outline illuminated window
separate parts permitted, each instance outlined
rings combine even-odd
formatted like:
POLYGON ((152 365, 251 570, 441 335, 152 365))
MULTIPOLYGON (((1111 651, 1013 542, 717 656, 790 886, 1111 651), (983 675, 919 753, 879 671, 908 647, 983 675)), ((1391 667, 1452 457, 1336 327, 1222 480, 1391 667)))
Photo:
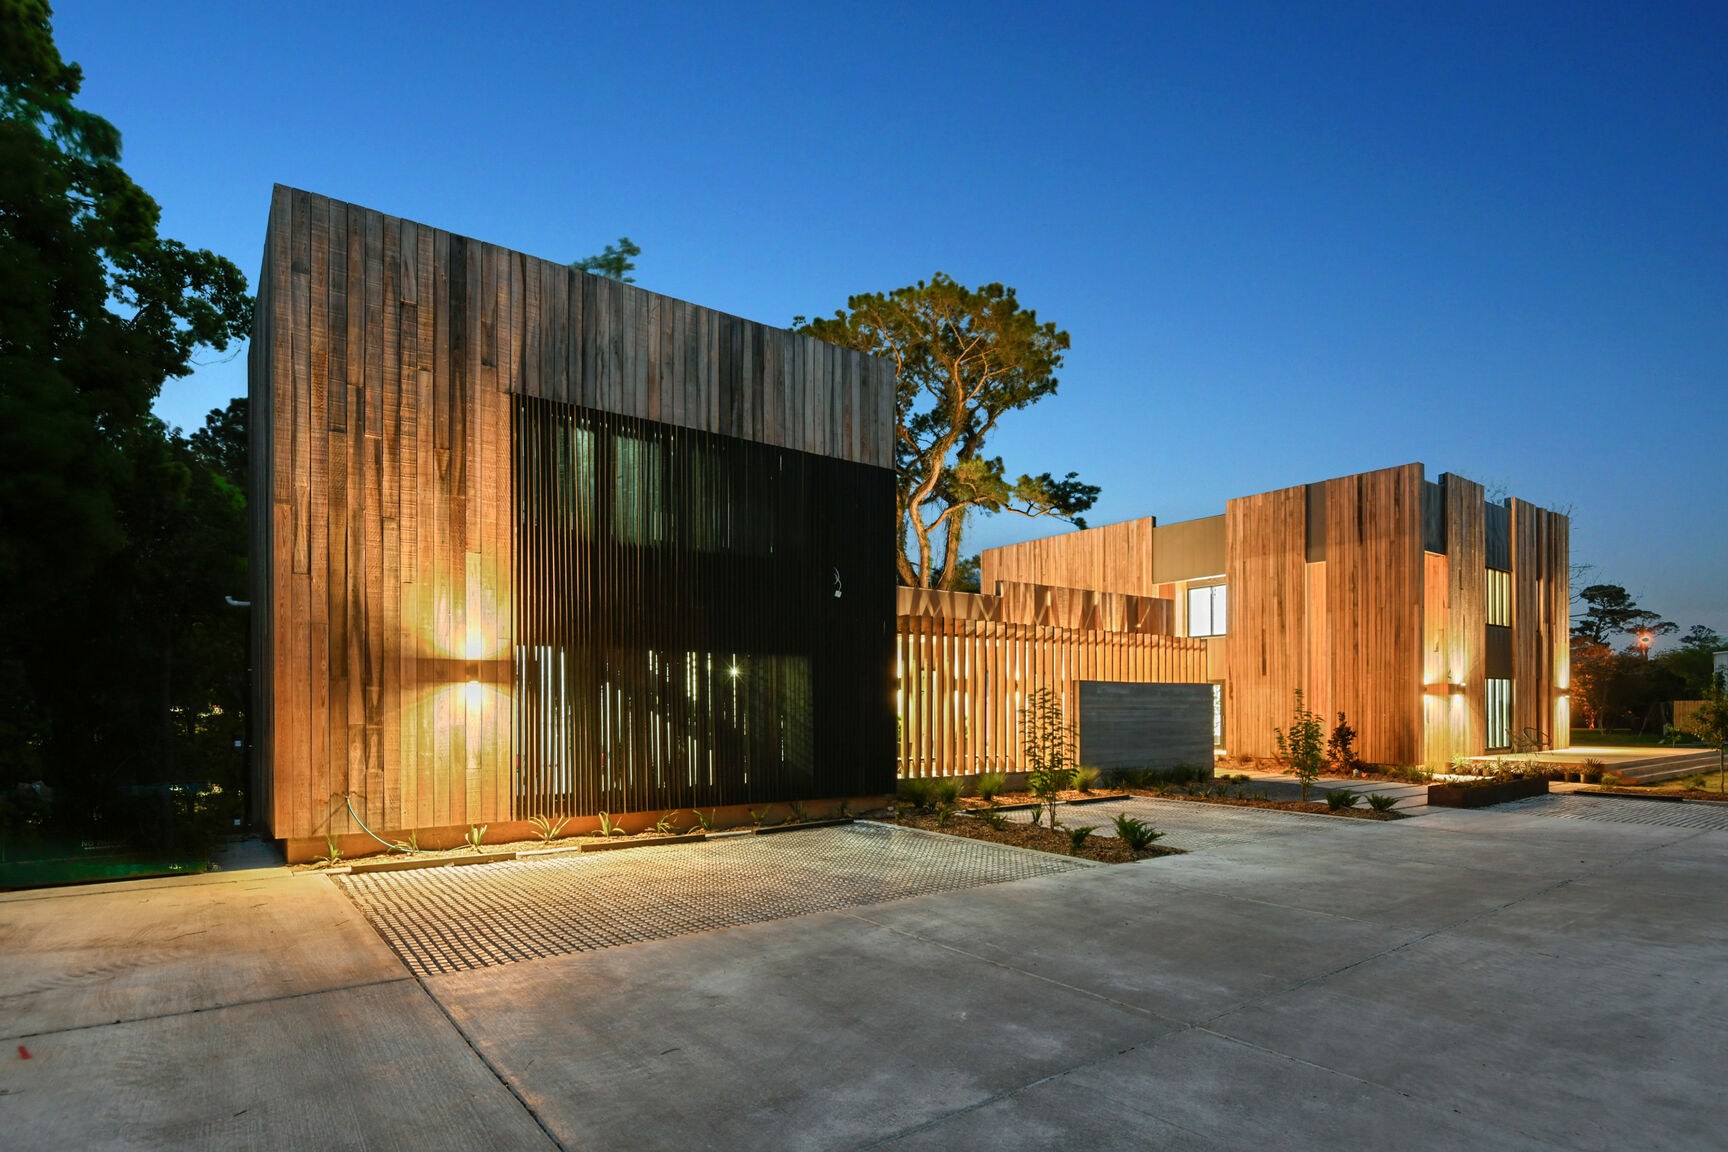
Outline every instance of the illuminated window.
POLYGON ((1511 626, 1512 620, 1510 577, 1508 572, 1490 568, 1486 572, 1486 623, 1495 626, 1511 626))
POLYGON ((1487 678, 1486 683, 1486 736, 1485 745, 1487 751, 1502 751, 1510 748, 1512 723, 1512 683, 1511 679, 1487 678))
POLYGON ((1193 637, 1225 635, 1226 631, 1226 586, 1221 584, 1188 589, 1188 635, 1193 637))

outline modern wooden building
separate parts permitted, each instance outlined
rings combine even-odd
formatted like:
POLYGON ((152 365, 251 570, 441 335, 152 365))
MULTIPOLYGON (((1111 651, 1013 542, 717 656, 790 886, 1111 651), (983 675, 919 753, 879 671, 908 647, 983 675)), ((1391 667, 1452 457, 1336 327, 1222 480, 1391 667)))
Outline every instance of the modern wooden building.
POLYGON ((281 186, 272 199, 251 354, 255 811, 301 859, 333 835, 358 848, 365 832, 447 842, 479 823, 500 834, 533 817, 586 817, 884 794, 894 787, 893 366, 879 360, 444 231, 281 186))
POLYGON ((1228 500, 1223 515, 1168 525, 1145 518, 984 551, 982 584, 1039 583, 1163 600, 1173 633, 1205 641, 1209 679, 1219 687, 1219 743, 1232 754, 1271 756, 1277 727, 1288 727, 1297 689, 1330 726, 1341 710, 1359 734, 1359 755, 1373 763, 1443 765, 1453 757, 1509 750, 1528 741, 1566 743, 1568 728, 1568 518, 1519 499, 1489 502, 1481 485, 1448 473, 1430 482, 1416 463, 1228 500))

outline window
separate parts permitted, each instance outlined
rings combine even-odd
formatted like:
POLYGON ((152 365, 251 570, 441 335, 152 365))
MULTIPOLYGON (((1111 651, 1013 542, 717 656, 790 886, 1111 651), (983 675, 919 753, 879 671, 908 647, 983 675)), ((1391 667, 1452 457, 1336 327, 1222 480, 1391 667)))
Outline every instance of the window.
POLYGON ((1486 683, 1486 731, 1485 747, 1487 751, 1500 751, 1509 749, 1511 745, 1512 711, 1512 683, 1511 679, 1487 678, 1486 683))
POLYGON ((1226 586, 1221 584, 1197 588, 1190 588, 1188 592, 1188 625, 1187 634, 1192 637, 1225 635, 1226 629, 1226 586))
POLYGON ((1485 596, 1486 624, 1496 626, 1511 626, 1512 620, 1510 581, 1510 573, 1491 568, 1486 570, 1486 591, 1485 596))

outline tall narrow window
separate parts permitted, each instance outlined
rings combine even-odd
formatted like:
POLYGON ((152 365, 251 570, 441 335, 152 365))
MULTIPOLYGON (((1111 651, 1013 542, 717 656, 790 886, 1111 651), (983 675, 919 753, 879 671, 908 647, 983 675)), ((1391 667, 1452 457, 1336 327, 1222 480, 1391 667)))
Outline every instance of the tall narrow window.
POLYGON ((1510 572, 1489 568, 1486 573, 1485 607, 1487 624, 1495 626, 1511 626, 1512 620, 1510 572))
POLYGON ((1226 631, 1226 586, 1222 584, 1188 589, 1188 636, 1195 637, 1224 635, 1226 631))
POLYGON ((1511 747, 1512 716, 1512 683, 1511 679, 1487 678, 1486 683, 1486 751, 1504 751, 1511 747))

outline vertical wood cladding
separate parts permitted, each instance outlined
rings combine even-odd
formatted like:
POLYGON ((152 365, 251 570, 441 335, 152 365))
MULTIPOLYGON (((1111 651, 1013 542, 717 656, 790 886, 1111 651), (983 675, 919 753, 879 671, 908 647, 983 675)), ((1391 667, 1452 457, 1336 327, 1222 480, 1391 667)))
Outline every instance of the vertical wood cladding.
MULTIPOLYGON (((1226 715, 1227 746, 1232 752, 1269 756, 1274 750, 1273 729, 1288 725, 1295 687, 1329 725, 1342 710, 1360 734, 1359 752, 1372 763, 1438 763, 1455 754, 1481 755, 1485 738, 1486 568, 1496 537, 1481 486, 1448 474, 1435 495, 1424 482, 1421 465, 1406 465, 1230 501, 1227 512, 1231 609, 1226 715), (1429 542, 1444 543, 1444 555, 1424 550, 1429 542)), ((1515 626, 1512 631, 1515 726, 1564 732, 1558 685, 1565 683, 1566 518, 1515 500, 1508 519, 1507 560, 1513 570, 1515 626)))
POLYGON ((1512 621, 1513 725, 1515 734, 1539 734, 1549 742, 1566 743, 1565 708, 1561 698, 1568 682, 1569 656, 1569 523, 1566 517, 1513 497, 1509 502, 1512 549, 1512 621))
POLYGON ((1422 508, 1424 485, 1422 465, 1414 464, 1325 481, 1327 507, 1326 618, 1318 624, 1329 646, 1325 702, 1328 726, 1342 710, 1360 734, 1358 753, 1374 763, 1414 763, 1422 757, 1422 626, 1424 565, 1422 508))
MULTIPOLYGON (((1274 730, 1288 725, 1297 688, 1329 726, 1342 710, 1360 734, 1359 753, 1372 762, 1441 764, 1454 755, 1479 755, 1485 751, 1489 633, 1486 609, 1486 569, 1510 571, 1512 610, 1507 677, 1513 681, 1513 730, 1536 729, 1552 741, 1567 733, 1567 519, 1523 501, 1487 505, 1482 486, 1450 474, 1429 485, 1417 463, 1229 500, 1224 518, 1225 571, 1230 607, 1224 653, 1226 747, 1233 753, 1267 756, 1275 751, 1274 730)), ((1148 519, 984 552, 985 579, 1051 579, 1127 582, 1144 565, 1122 549, 1161 547, 1165 531, 1148 519)))
POLYGON ((1445 580, 1446 592, 1445 659, 1430 683, 1462 684, 1464 692, 1449 692, 1443 716, 1432 721, 1446 729, 1445 747, 1436 747, 1427 763, 1444 764, 1454 755, 1478 755, 1485 747, 1485 729, 1487 515, 1484 486, 1451 473, 1442 476, 1446 522, 1445 580))
POLYGON ((257 794, 276 837, 307 838, 354 831, 344 799, 375 829, 456 826, 535 814, 513 811, 514 489, 511 444, 514 397, 532 397, 847 461, 890 475, 894 393, 892 367, 871 358, 353 205, 280 187, 273 195, 252 350, 257 794))
POLYGON ((1173 605, 1169 599, 1015 583, 1001 583, 997 595, 900 586, 896 590, 896 615, 900 617, 938 617, 956 620, 978 620, 1094 631, 1142 633, 1152 635, 1172 635, 1173 605))
POLYGON ((963 776, 985 771, 1021 772, 1026 770, 1020 715, 1027 694, 1042 687, 1054 691, 1067 717, 1077 718, 1076 682, 1205 683, 1207 645, 1201 640, 1129 631, 1104 631, 1002 621, 977 615, 943 615, 941 608, 966 609, 962 602, 919 599, 917 607, 926 614, 901 616, 897 623, 900 718, 899 766, 902 776, 963 776))
POLYGON ((1153 572, 1153 538, 1156 520, 1148 517, 986 550, 981 553, 981 586, 992 592, 997 581, 1087 589, 1140 596, 1157 596, 1153 572))
POLYGON ((892 789, 893 725, 888 709, 894 587, 890 565, 894 498, 891 472, 882 469, 564 404, 522 398, 515 412, 518 529, 514 696, 519 755, 517 811, 569 815, 714 806, 884 792, 892 789))
MULTIPOLYGON (((1227 501, 1226 515, 1226 581, 1230 597, 1226 642, 1228 675, 1225 691, 1226 748, 1232 753, 1271 756, 1274 727, 1288 727, 1295 689, 1309 687, 1305 668, 1308 645, 1310 593, 1306 558, 1307 489, 1300 486, 1227 501)), ((1308 706, 1317 710, 1320 702, 1309 696, 1308 706)))

